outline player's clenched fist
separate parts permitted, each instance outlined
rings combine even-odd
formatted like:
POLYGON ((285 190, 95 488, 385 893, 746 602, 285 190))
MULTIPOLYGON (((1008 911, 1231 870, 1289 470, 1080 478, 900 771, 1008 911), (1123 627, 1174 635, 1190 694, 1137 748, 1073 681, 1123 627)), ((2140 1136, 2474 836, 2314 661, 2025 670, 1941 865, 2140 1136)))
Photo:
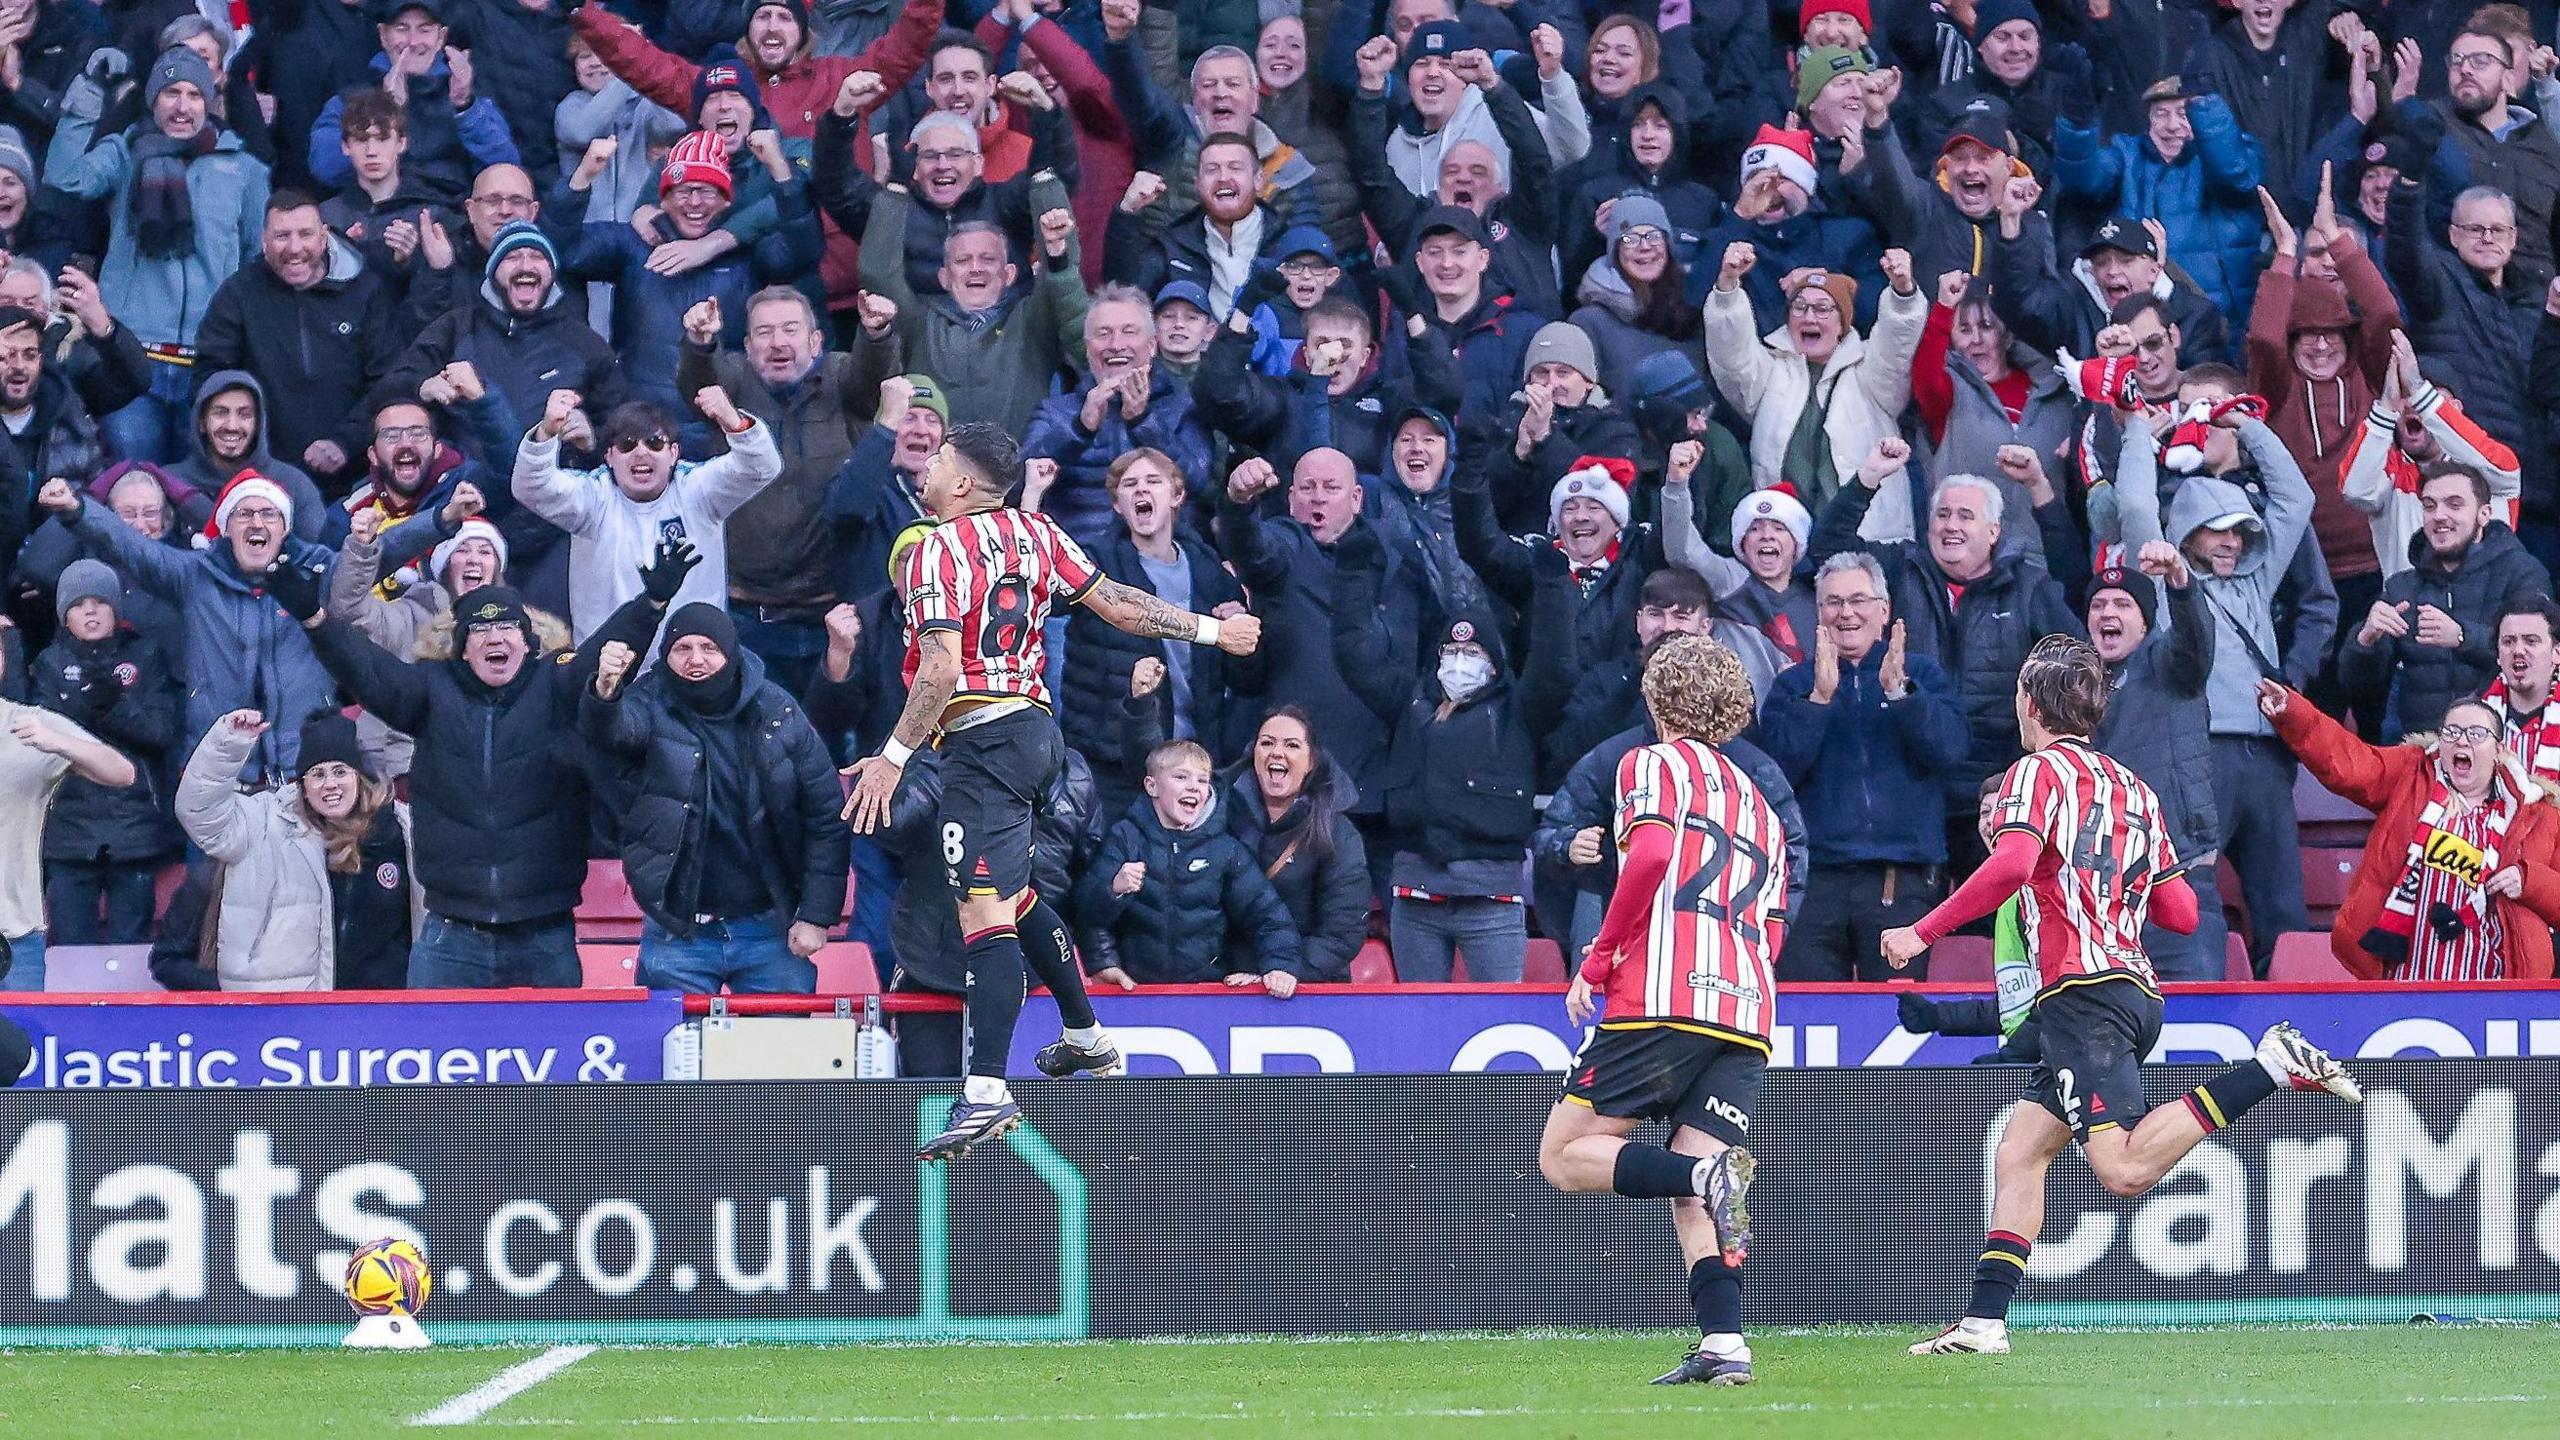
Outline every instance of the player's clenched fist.
POLYGON ((1259 618, 1248 613, 1232 615, 1218 622, 1219 627, 1217 647, 1229 655, 1244 656, 1252 654, 1258 646, 1261 630, 1259 618))
POLYGON ((1902 969, 1927 949, 1914 927, 1897 927, 1884 932, 1880 939, 1880 948, 1883 956, 1894 969, 1902 969))

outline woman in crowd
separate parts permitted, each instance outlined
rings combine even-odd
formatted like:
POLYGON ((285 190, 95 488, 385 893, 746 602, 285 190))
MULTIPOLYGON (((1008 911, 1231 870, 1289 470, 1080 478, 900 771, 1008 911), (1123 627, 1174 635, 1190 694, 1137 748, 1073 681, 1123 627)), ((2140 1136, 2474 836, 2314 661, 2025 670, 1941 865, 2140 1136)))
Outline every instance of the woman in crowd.
POLYGON ((1612 395, 1630 393, 1627 379, 1639 360, 1663 350, 1679 350, 1704 369, 1701 311, 1687 294, 1687 272, 1673 240, 1670 218, 1659 200, 1633 194, 1614 200, 1607 216, 1610 251, 1586 270, 1578 292, 1582 304, 1570 321, 1590 337, 1596 350, 1602 387, 1612 395))
POLYGON ((423 901, 411 878, 409 814, 384 783, 366 772, 354 724, 339 714, 323 713, 303 725, 295 783, 279 789, 244 794, 238 778, 268 723, 257 710, 238 710, 223 717, 210 728, 185 767, 177 795, 176 814, 188 838, 218 865, 214 963, 223 990, 272 991, 405 988, 407 960, 423 901))
POLYGON ((1234 777, 1224 819, 1229 833, 1251 850, 1290 914, 1301 941, 1298 972, 1268 969, 1261 978, 1268 993, 1285 999, 1301 980, 1337 982, 1349 979, 1351 962, 1365 941, 1370 886, 1364 845, 1347 812, 1357 796, 1349 774, 1332 763, 1319 746, 1307 713, 1292 704, 1273 712, 1257 731, 1246 767, 1234 777))

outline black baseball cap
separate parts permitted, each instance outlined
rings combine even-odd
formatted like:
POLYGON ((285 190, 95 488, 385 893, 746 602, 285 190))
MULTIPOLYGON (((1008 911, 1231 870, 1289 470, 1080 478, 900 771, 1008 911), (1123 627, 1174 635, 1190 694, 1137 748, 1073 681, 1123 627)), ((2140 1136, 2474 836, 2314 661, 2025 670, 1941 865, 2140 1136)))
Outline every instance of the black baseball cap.
POLYGON ((1436 233, 1449 232, 1480 245, 1488 243, 1483 221, 1473 210, 1457 205, 1438 205, 1425 212, 1415 229, 1414 242, 1417 246, 1436 233))
POLYGON ((2115 250, 2135 257, 2159 260, 2158 250, 2148 229, 2137 219, 2119 216, 2107 219, 2096 228, 2080 251, 2081 258, 2088 258, 2103 250, 2115 250))

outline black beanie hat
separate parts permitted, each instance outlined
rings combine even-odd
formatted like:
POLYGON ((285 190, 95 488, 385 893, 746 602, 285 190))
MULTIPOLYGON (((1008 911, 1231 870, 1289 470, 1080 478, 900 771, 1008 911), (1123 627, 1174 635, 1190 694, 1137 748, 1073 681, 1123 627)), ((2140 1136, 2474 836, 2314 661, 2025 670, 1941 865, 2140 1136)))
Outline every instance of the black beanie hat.
POLYGON ((687 708, 704 715, 721 715, 732 709, 738 700, 743 682, 742 653, 734 620, 724 608, 704 602, 692 602, 678 608, 666 623, 660 650, 660 672, 674 699, 687 708), (677 640, 696 636, 709 639, 728 660, 718 672, 698 681, 685 679, 666 661, 677 640))
POLYGON ((473 628, 485 625, 514 624, 523 630, 529 645, 534 637, 530 617, 519 593, 510 586, 489 585, 478 588, 459 598, 454 604, 453 612, 457 629, 457 639, 466 639, 473 628))
POLYGON ((297 773, 306 772, 320 764, 333 761, 345 764, 367 778, 373 778, 365 759, 354 722, 337 712, 322 712, 306 721, 300 732, 297 773))
POLYGON ((2147 631, 2157 628, 2158 592, 2152 577, 2136 569, 2119 565, 2102 568, 2093 577, 2087 596, 2093 600, 2099 592, 2111 589, 2122 591, 2130 597, 2143 618, 2147 631))
POLYGON ((666 623, 662 642, 661 661, 679 638, 698 636, 708 638, 734 663, 737 659, 740 643, 734 620, 726 609, 706 602, 689 602, 676 609, 666 623))

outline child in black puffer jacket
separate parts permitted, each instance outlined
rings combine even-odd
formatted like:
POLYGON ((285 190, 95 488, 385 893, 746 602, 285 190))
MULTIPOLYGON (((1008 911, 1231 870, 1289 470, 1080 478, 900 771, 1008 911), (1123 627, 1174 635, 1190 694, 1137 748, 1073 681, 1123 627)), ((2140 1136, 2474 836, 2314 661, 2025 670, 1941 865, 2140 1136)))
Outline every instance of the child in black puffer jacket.
POLYGON ((1236 986, 1259 985, 1264 970, 1298 970, 1300 943, 1291 917, 1248 847, 1208 820, 1214 801, 1211 758, 1195 741, 1175 741, 1157 747, 1148 757, 1145 797, 1112 827, 1078 887, 1076 909, 1083 924, 1108 933, 1117 949, 1121 969, 1138 984, 1222 982, 1236 986))

